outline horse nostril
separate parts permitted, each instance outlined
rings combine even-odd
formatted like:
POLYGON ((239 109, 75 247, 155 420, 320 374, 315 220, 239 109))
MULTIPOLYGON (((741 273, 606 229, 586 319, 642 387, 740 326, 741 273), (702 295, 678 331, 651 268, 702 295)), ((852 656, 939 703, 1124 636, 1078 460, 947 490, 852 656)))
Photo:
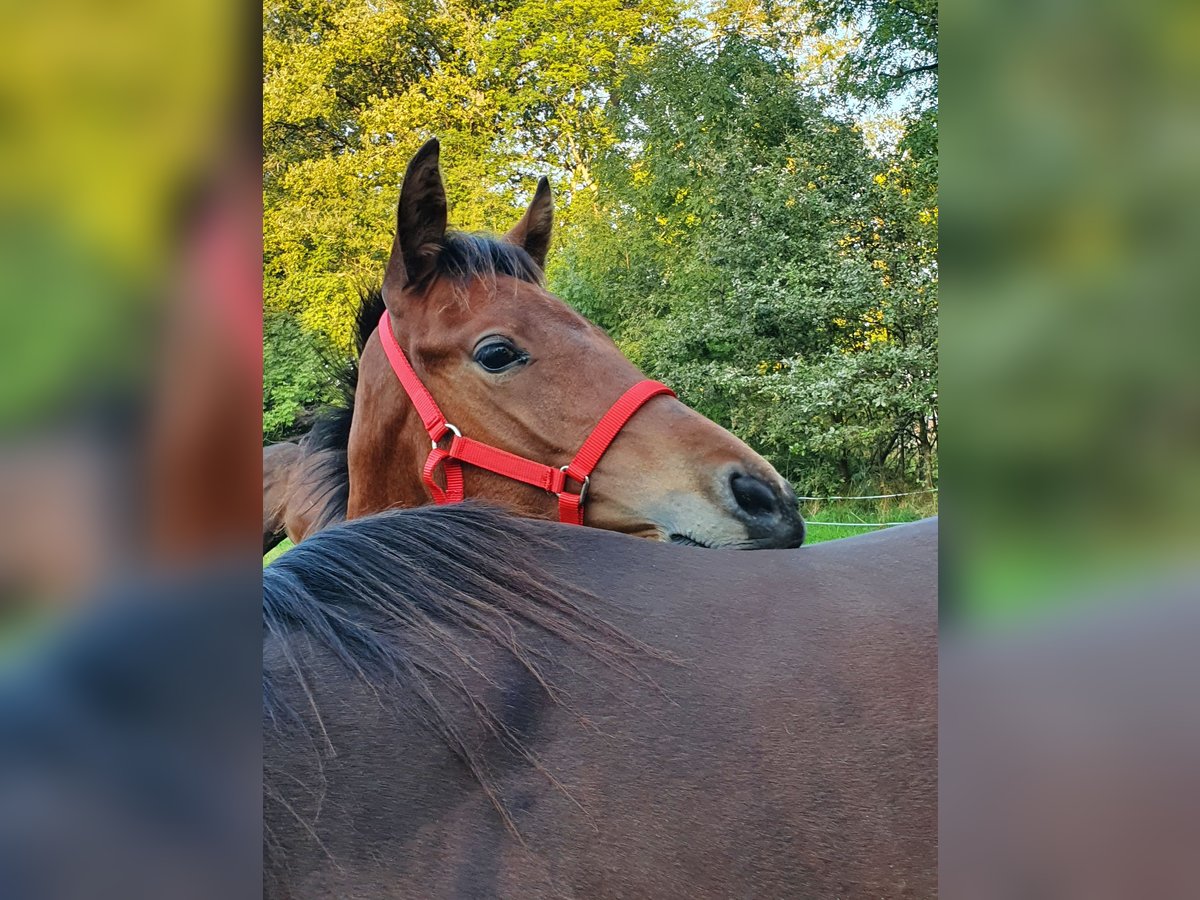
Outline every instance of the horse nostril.
POLYGON ((734 498, 743 512, 752 517, 759 517, 780 514, 779 502, 774 491, 763 481, 751 475, 737 473, 731 476, 730 485, 734 498))

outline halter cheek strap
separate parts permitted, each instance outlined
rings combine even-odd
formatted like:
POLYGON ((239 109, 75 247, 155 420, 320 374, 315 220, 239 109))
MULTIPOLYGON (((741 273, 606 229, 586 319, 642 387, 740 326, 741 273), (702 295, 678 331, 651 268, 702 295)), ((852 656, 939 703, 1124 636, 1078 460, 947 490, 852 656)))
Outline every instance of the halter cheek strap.
POLYGON ((626 391, 605 413, 569 464, 558 468, 537 462, 465 436, 448 421, 412 367, 392 331, 389 314, 385 312, 381 318, 379 329, 383 346, 392 368, 416 409, 431 440, 432 448, 422 468, 422 478, 436 504, 442 505, 462 501, 465 495, 462 465, 472 465, 555 494, 559 502, 559 519, 565 523, 583 525, 584 506, 590 487, 590 475, 612 442, 632 417, 652 398, 661 395, 676 396, 672 390, 659 382, 644 379, 626 391), (438 485, 434 476, 440 467, 444 473, 445 487, 438 485), (578 494, 565 489, 569 480, 580 484, 578 494), (442 443, 448 434, 452 436, 448 447, 443 448, 442 443))

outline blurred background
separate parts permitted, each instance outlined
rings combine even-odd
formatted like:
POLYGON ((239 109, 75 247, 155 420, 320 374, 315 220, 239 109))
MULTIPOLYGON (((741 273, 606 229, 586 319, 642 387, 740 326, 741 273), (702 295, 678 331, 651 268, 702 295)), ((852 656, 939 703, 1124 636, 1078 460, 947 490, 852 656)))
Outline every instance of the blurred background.
POLYGON ((955 113, 944 156, 947 269, 953 297, 942 320, 942 381, 950 493, 946 515, 944 596, 971 617, 1024 617, 1105 596, 1136 599, 1160 580, 1195 577, 1200 558, 1200 356, 1193 345, 1200 314, 1194 259, 1200 236, 1200 13, 1193 4, 1053 1, 1015 10, 1003 4, 968 2, 947 6, 949 73, 941 95, 955 113))
POLYGON ((948 302, 941 320, 942 467, 947 493, 942 509, 939 823, 942 896, 1100 898, 1197 896, 1200 882, 1190 859, 1200 837, 1200 783, 1194 761, 1200 757, 1200 552, 1200 356, 1193 347, 1200 311, 1195 262, 1200 233, 1200 11, 1196 4, 1055 1, 1022 5, 968 1, 944 6, 943 56, 942 231, 948 302))
POLYGON ((105 4, 55 1, 35 9, 8 9, 0 74, 0 372, 0 645, 27 623, 66 608, 124 570, 186 563, 237 547, 241 517, 257 503, 256 397, 260 375, 260 225, 256 21, 230 3, 105 4))

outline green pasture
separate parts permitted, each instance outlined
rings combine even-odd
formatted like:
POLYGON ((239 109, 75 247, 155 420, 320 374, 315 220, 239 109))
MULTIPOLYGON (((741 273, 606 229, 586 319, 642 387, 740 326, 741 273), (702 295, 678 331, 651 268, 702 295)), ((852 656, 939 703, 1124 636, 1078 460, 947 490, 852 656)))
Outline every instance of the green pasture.
POLYGON ((293 545, 286 537, 280 544, 273 548, 264 555, 263 560, 264 566, 268 565, 277 558, 293 546, 293 545))
POLYGON ((937 514, 937 493, 904 498, 890 498, 879 500, 835 500, 802 502, 801 510, 807 525, 806 545, 863 534, 896 524, 916 521, 937 514))

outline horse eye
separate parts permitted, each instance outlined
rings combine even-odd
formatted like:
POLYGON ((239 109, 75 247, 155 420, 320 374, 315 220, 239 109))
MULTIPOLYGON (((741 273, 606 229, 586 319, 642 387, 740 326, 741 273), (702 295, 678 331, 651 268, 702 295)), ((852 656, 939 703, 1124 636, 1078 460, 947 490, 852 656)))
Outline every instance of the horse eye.
POLYGON ((490 372, 501 372, 525 361, 526 356, 508 341, 504 340, 496 340, 487 343, 476 349, 474 356, 476 362, 486 370, 490 372))

